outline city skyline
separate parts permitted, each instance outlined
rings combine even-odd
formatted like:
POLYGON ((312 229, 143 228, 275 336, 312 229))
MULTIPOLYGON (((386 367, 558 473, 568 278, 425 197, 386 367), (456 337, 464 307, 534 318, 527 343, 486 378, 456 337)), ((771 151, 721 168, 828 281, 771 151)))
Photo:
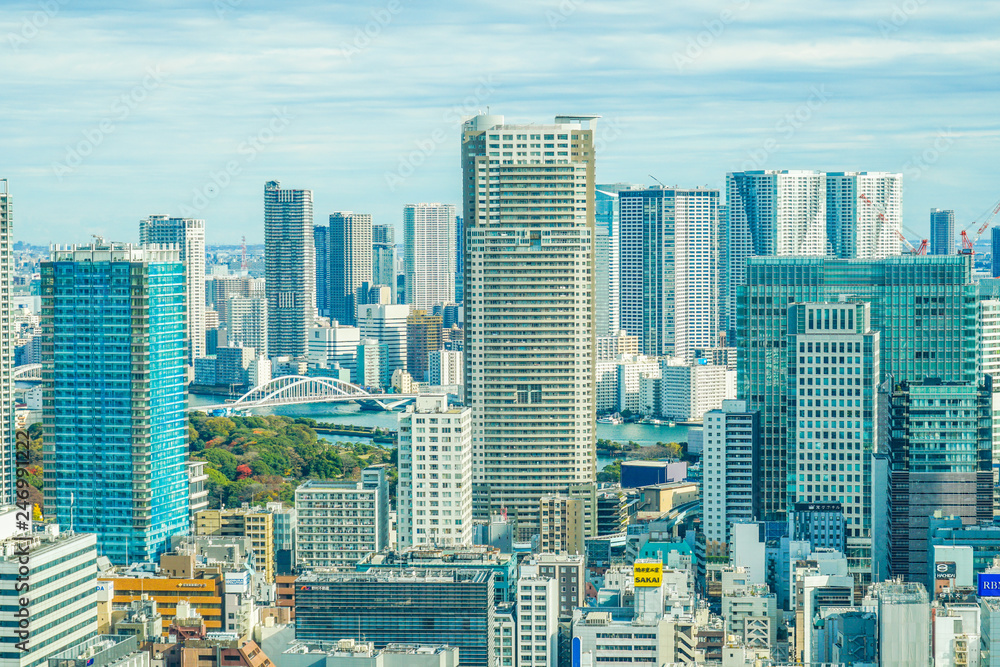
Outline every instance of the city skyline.
POLYGON ((842 2, 831 15, 787 11, 783 4, 738 2, 674 10, 667 18, 639 3, 571 2, 480 7, 464 22, 451 18, 449 7, 416 11, 402 3, 331 7, 300 2, 277 13, 254 1, 220 0, 214 3, 182 3, 167 13, 125 14, 121 4, 97 11, 90 3, 56 4, 49 14, 29 2, 11 5, 0 28, 12 109, 0 137, 7 148, 4 170, 24 212, 15 239, 44 244, 93 233, 132 241, 135 221, 152 213, 205 219, 209 245, 247 234, 254 244, 264 238, 257 198, 260 182, 277 179, 315 190, 317 222, 336 210, 371 211, 374 223, 402 226, 401 206, 412 201, 459 202, 459 140, 461 120, 489 107, 520 123, 548 115, 550 109, 603 115, 597 181, 721 188, 728 171, 755 169, 865 170, 899 172, 904 176, 903 226, 925 233, 930 207, 956 210, 956 231, 966 228, 998 198, 986 169, 998 128, 995 118, 997 41, 982 29, 998 16, 994 7, 874 6, 842 2), (586 60, 545 57, 551 38, 586 60), (68 83, 63 67, 72 60, 89 64, 68 83), (503 33, 515 25, 527 38, 505 42, 503 33), (82 47, 69 36, 83 33, 90 37, 82 47), (476 54, 468 59, 451 57, 456 50, 476 54), (620 85, 641 95, 616 95, 620 85), (191 38, 178 50, 176 34, 191 38))

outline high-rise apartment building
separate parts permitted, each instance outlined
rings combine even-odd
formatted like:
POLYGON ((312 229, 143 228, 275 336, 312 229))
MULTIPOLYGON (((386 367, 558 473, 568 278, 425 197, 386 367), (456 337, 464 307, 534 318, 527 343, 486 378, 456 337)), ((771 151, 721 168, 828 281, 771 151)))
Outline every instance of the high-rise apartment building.
POLYGON ((407 302, 416 308, 430 311, 435 304, 455 302, 455 264, 457 256, 456 245, 456 210, 454 205, 435 203, 407 204, 403 211, 405 254, 405 267, 407 302))
POLYGON ((0 362, 0 504, 13 504, 15 499, 16 470, 15 435, 15 410, 13 369, 14 365, 14 334, 11 327, 13 262, 12 248, 13 242, 13 206, 6 179, 0 179, 0 288, 0 362))
POLYGON ((318 326, 310 329, 309 334, 308 356, 310 363, 319 368, 330 369, 340 368, 349 371, 352 379, 357 377, 357 354, 361 339, 360 331, 357 327, 341 325, 335 321, 329 326, 318 326))
POLYGON ((296 523, 295 544, 295 567, 312 570, 317 567, 350 570, 361 559, 388 546, 389 507, 386 471, 383 466, 372 466, 363 470, 359 482, 337 482, 309 480, 295 490, 296 523))
POLYGON ((464 382, 462 357, 463 353, 459 351, 445 350, 437 350, 430 353, 429 360, 428 381, 432 386, 451 385, 463 386, 464 382))
POLYGON ((719 324, 718 299, 718 249, 715 243, 718 225, 719 194, 718 190, 653 188, 622 190, 618 194, 620 238, 620 324, 622 329, 639 338, 641 352, 650 355, 693 359, 693 349, 713 346, 716 342, 719 324))
MULTIPOLYGON (((738 397, 748 402, 748 408, 761 413, 761 442, 759 462, 761 474, 759 520, 783 519, 792 499, 787 495, 788 475, 798 473, 789 457, 789 376, 784 357, 787 353, 788 305, 803 302, 870 301, 872 330, 879 330, 881 375, 870 387, 861 384, 861 401, 872 400, 875 385, 892 375, 894 382, 940 376, 943 381, 971 382, 976 380, 976 286, 971 280, 972 263, 969 255, 924 257, 907 255, 869 261, 808 257, 755 257, 746 262, 747 283, 740 289, 737 310, 738 397)), ((838 413, 841 386, 838 369, 838 413)))
POLYGON ((934 255, 945 254, 957 254, 957 248, 955 240, 955 211, 933 208, 930 211, 930 254, 934 255))
POLYGON ((615 335, 620 330, 620 270, 619 266, 620 250, 620 235, 618 197, 619 192, 630 187, 625 184, 598 184, 595 188, 595 279, 596 329, 598 337, 615 335))
POLYGON ((358 323, 361 339, 374 339, 387 346, 386 353, 386 364, 383 373, 389 378, 398 369, 405 370, 407 366, 408 354, 407 325, 410 307, 404 304, 397 305, 365 305, 358 309, 358 323))
POLYGON ((371 215, 351 212, 334 212, 329 219, 330 238, 329 243, 330 254, 329 277, 330 291, 329 299, 330 317, 343 324, 354 325, 357 317, 357 291, 362 284, 370 281, 373 276, 372 257, 373 248, 372 235, 373 228, 371 215))
POLYGON ((227 325, 227 342, 231 345, 254 348, 257 356, 269 357, 268 336, 268 303, 266 298, 260 297, 230 296, 225 303, 225 317, 227 325))
POLYGON ((463 126, 463 199, 465 231, 465 326, 466 402, 474 411, 474 511, 481 520, 505 508, 523 536, 538 527, 538 502, 543 495, 565 492, 571 486, 592 481, 594 474, 594 253, 594 117, 557 117, 553 125, 510 125, 500 116, 477 115, 463 126))
POLYGON ((372 276, 371 285, 376 286, 390 286, 392 296, 391 303, 398 303, 397 293, 396 266, 397 261, 395 239, 395 228, 390 225, 382 225, 372 224, 372 276))
POLYGON ((256 507, 252 508, 245 506, 241 508, 205 509, 196 514, 194 524, 196 536, 217 536, 246 538, 250 539, 256 565, 262 570, 265 582, 270 584, 275 582, 275 514, 271 511, 256 507))
POLYGON ((464 293, 464 257, 463 252, 464 224, 464 220, 462 216, 455 216, 456 234, 456 262, 455 285, 455 302, 459 304, 463 303, 464 293))
POLYGON ((399 457, 397 542, 399 549, 415 546, 450 547, 472 545, 472 445, 471 412, 469 408, 449 407, 446 395, 417 397, 415 404, 399 415, 399 457))
POLYGON ((703 505, 707 554, 711 556, 727 557, 732 525, 738 523, 748 523, 754 520, 759 473, 756 458, 759 436, 759 416, 757 412, 747 410, 747 401, 725 400, 719 409, 705 413, 703 430, 704 490, 703 505))
POLYGON ((329 317, 330 301, 330 227, 323 225, 317 225, 313 228, 315 263, 316 306, 319 316, 329 317))
POLYGON ((900 174, 881 172, 852 172, 786 171, 766 170, 728 173, 727 178, 727 206, 724 230, 719 236, 719 244, 726 254, 725 283, 722 288, 722 327, 731 337, 735 334, 738 287, 746 283, 746 262, 749 257, 766 256, 801 255, 864 259, 879 259, 901 253, 897 236, 901 226, 901 202, 902 178, 900 174))
POLYGON ((427 382, 429 378, 430 356, 433 352, 442 349, 442 325, 443 319, 441 315, 430 315, 426 310, 418 309, 411 312, 407 318, 407 362, 406 369, 417 382, 427 382))
POLYGON ((816 504, 839 503, 844 515, 848 568, 862 588, 872 583, 873 571, 872 454, 879 450, 879 428, 882 418, 876 387, 881 377, 879 332, 872 330, 870 304, 846 302, 821 302, 793 304, 788 307, 787 359, 791 401, 788 410, 789 500, 798 503, 816 504))
POLYGON ((306 355, 308 329, 312 326, 316 313, 315 257, 313 223, 313 199, 311 190, 281 189, 278 181, 270 181, 265 184, 265 269, 268 315, 269 353, 274 356, 283 355, 298 357, 306 355))
POLYGON ((186 302, 188 329, 188 365, 193 366, 195 358, 203 357, 207 354, 205 334, 206 329, 205 314, 206 307, 205 288, 205 221, 198 219, 174 218, 162 215, 154 215, 140 221, 139 234, 141 244, 176 245, 180 253, 180 259, 185 264, 187 297, 186 302))
POLYGON ((190 523, 185 379, 186 297, 185 269, 178 250, 151 246, 141 247, 100 241, 96 244, 53 249, 51 259, 41 264, 43 367, 44 492, 47 511, 63 527, 97 534, 103 554, 117 564, 152 560, 165 550, 171 535, 187 533, 190 523))

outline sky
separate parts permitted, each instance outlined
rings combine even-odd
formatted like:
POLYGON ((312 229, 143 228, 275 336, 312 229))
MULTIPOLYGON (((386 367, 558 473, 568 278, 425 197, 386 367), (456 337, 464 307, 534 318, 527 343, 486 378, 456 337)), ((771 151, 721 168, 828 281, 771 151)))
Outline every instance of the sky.
POLYGON ((137 241, 139 219, 152 214, 205 218, 208 244, 263 242, 263 183, 313 190, 317 225, 335 211, 372 212, 375 223, 401 225, 403 205, 421 202, 461 203, 460 131, 462 118, 489 110, 514 123, 551 123, 556 115, 597 114, 597 182, 723 187, 726 172, 750 169, 805 169, 903 172, 903 223, 910 237, 925 236, 930 207, 955 209, 958 230, 984 219, 1000 198, 997 157, 1000 152, 1000 3, 922 0, 811 3, 787 0, 733 0, 684 3, 624 0, 515 0, 472 2, 187 0, 135 1, 38 0, 5 3, 0 18, 0 173, 14 199, 14 239, 39 244, 89 242, 91 233, 122 241, 137 241))

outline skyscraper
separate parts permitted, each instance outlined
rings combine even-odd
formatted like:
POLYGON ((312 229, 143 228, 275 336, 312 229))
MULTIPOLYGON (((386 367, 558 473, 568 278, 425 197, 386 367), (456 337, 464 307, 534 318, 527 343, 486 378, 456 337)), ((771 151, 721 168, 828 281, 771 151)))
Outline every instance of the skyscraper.
POLYGON ((1000 277, 1000 227, 996 226, 991 229, 991 275, 995 278, 1000 277))
POLYGON ((41 267, 43 362, 44 493, 47 510, 65 528, 96 533, 103 553, 116 564, 154 560, 167 546, 171 535, 186 533, 189 528, 185 375, 185 269, 177 249, 98 242, 92 245, 57 248, 41 267))
POLYGON ((719 191, 704 189, 669 189, 658 186, 646 189, 621 190, 618 194, 620 237, 620 325, 630 334, 639 337, 641 352, 648 355, 679 357, 691 361, 695 348, 709 348, 715 345, 719 328, 718 295, 718 249, 715 243, 718 225, 719 191))
POLYGON ((934 255, 947 254, 957 254, 957 249, 955 241, 955 215, 954 210, 947 210, 932 208, 930 212, 930 254, 934 255))
POLYGON ((316 275, 316 306, 319 316, 329 317, 330 301, 330 249, 329 245, 330 237, 330 227, 323 225, 318 225, 313 228, 316 275))
POLYGON ((265 263, 266 293, 268 301, 269 354, 301 357, 306 354, 308 330, 312 325, 316 314, 315 258, 313 224, 313 199, 311 190, 281 189, 278 181, 270 181, 265 184, 265 263))
POLYGON ((618 192, 631 187, 625 184, 598 184, 595 188, 595 272, 596 336, 615 336, 620 328, 620 279, 619 272, 620 240, 618 198, 618 192))
POLYGON ((464 261, 463 250, 464 220, 462 216, 456 216, 455 220, 456 224, 456 246, 455 291, 455 302, 461 304, 464 298, 464 261))
POLYGON ((0 504, 11 505, 15 500, 16 469, 15 436, 15 410, 13 369, 14 365, 14 338, 11 325, 12 310, 11 289, 13 273, 13 258, 11 250, 13 243, 13 213, 12 198, 9 193, 7 179, 0 179, 0 287, 0 367, 0 504))
POLYGON ((405 275, 406 281, 407 303, 418 309, 430 310, 435 304, 455 302, 454 276, 457 255, 455 226, 456 222, 455 207, 449 204, 408 204, 404 208, 405 275))
POLYGON ((747 257, 800 255, 866 259, 879 259, 901 253, 897 233, 901 226, 901 202, 902 178, 900 174, 883 172, 768 171, 735 172, 727 174, 727 207, 724 233, 720 234, 720 244, 726 255, 724 296, 721 319, 730 338, 735 332, 736 300, 739 286, 744 284, 747 257))
MULTIPOLYGON (((788 305, 800 302, 869 301, 871 305, 871 329, 880 331, 881 378, 872 378, 873 386, 861 384, 861 401, 872 400, 875 385, 891 375, 896 382, 937 376, 943 381, 970 382, 976 379, 976 286, 971 280, 972 263, 969 255, 925 257, 906 255, 872 261, 850 260, 816 257, 755 257, 746 262, 746 282, 739 291, 737 316, 738 396, 761 413, 761 482, 758 520, 782 519, 791 501, 789 476, 797 473, 789 452, 789 374, 784 358, 787 345, 788 305)), ((842 389, 838 381, 838 403, 842 389)))
POLYGON ((375 286, 390 286, 393 304, 398 303, 396 272, 396 259, 395 228, 390 225, 380 225, 372 224, 372 275, 371 284, 375 286))
POLYGON ((357 317, 357 290, 362 284, 370 281, 373 275, 372 264, 372 215, 349 212, 335 212, 329 216, 330 282, 330 317, 342 324, 354 325, 357 317))
POLYGON ((205 321, 206 300, 205 295, 205 220, 196 219, 174 218, 161 215, 154 215, 140 221, 140 244, 174 244, 179 248, 181 261, 185 264, 187 288, 187 308, 189 351, 187 364, 193 366, 195 358, 200 358, 206 356, 205 321))
POLYGON ((595 366, 594 305, 594 117, 557 117, 553 125, 506 125, 502 116, 481 115, 468 120, 463 127, 463 197, 465 232, 465 328, 466 402, 473 409, 474 441, 474 512, 479 519, 505 508, 523 536, 537 530, 539 498, 594 479, 595 366))

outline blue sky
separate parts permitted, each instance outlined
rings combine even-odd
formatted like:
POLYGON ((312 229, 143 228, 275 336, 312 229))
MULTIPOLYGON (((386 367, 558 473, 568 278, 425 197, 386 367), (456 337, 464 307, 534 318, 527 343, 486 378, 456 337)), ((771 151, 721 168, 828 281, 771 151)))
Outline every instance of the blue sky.
POLYGON ((5 2, 0 22, 0 169, 15 199, 15 239, 39 243, 85 242, 93 232, 118 240, 136 240, 139 218, 156 213, 206 218, 209 244, 263 240, 263 182, 313 190, 317 223, 338 209, 373 213, 376 222, 400 225, 404 203, 438 201, 460 203, 459 118, 488 108, 514 122, 550 122, 556 114, 599 113, 597 180, 653 184, 650 174, 668 185, 722 187, 726 171, 754 168, 899 171, 904 174, 904 226, 923 235, 930 207, 955 208, 959 229, 981 216, 1000 198, 997 158, 1000 153, 1000 3, 929 0, 819 3, 753 0, 688 3, 580 0, 509 0, 502 2, 260 2, 256 0, 182 0, 144 3, 41 0, 27 3, 5 2))

